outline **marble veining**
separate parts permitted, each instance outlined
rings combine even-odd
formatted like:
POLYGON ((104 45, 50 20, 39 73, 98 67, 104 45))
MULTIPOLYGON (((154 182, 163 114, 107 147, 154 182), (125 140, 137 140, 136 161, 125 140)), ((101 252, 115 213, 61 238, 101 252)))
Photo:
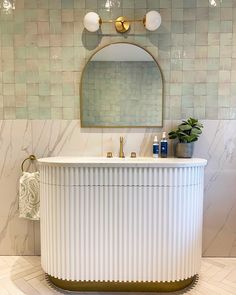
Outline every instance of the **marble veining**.
POLYGON ((196 151, 198 156, 205 157, 208 161, 205 177, 205 192, 204 215, 204 226, 203 249, 204 255, 209 256, 236 256, 236 249, 235 245, 236 241, 236 222, 235 218, 236 212, 236 187, 235 183, 236 179, 236 147, 235 122, 225 121, 204 121, 205 126, 203 135, 197 143, 196 146, 196 151))
MULTIPOLYGON (((34 153, 38 158, 50 156, 94 156, 98 157, 105 156, 108 151, 112 151, 117 157, 119 148, 119 136, 125 136, 124 152, 128 157, 133 150, 137 152, 138 156, 152 156, 152 144, 154 133, 160 138, 162 130, 169 130, 180 122, 165 120, 163 129, 86 129, 80 129, 80 121, 52 120, 6 120, 0 122, 0 197, 1 201, 0 214, 0 255, 7 255, 31 255, 40 253, 39 223, 35 222, 19 219, 17 210, 18 186, 18 180, 21 174, 20 164, 29 154, 34 153)), ((194 157, 207 159, 208 163, 205 172, 204 222, 203 227, 203 255, 208 256, 236 256, 236 149, 236 126, 235 121, 223 120, 205 120, 203 134, 195 145, 194 157)), ((170 141, 170 155, 172 155, 172 145, 170 141)))

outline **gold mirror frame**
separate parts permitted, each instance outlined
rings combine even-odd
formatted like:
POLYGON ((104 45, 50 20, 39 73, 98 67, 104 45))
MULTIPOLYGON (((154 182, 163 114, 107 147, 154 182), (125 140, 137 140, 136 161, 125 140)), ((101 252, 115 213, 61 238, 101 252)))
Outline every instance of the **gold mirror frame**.
POLYGON ((82 71, 80 82, 80 92, 79 90, 80 96, 80 116, 81 128, 158 128, 163 127, 163 120, 164 100, 164 89, 165 91, 164 82, 164 77, 163 72, 158 62, 152 53, 145 48, 135 43, 127 42, 113 42, 100 47, 89 57, 82 71), (140 125, 134 126, 129 125, 125 126, 118 126, 120 125, 114 126, 98 126, 94 125, 92 126, 88 126, 83 124, 83 115, 82 108, 83 110, 82 93, 82 83, 84 76, 85 71, 88 64, 97 53, 98 52, 104 48, 105 48, 111 45, 115 45, 116 44, 125 44, 137 46, 147 52, 153 59, 153 60, 156 64, 160 72, 162 83, 162 96, 161 100, 162 104, 162 112, 161 125, 155 126, 142 126, 144 125, 138 126, 140 125))

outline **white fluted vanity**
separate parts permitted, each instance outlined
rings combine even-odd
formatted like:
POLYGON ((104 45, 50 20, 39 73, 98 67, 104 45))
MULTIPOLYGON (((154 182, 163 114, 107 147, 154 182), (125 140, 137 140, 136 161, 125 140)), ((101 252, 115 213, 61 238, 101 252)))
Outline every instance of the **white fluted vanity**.
POLYGON ((40 165, 41 215, 41 244, 42 266, 52 282, 59 287, 71 290, 118 290, 163 291, 178 290, 190 284, 199 271, 201 254, 203 192, 204 170, 207 160, 199 159, 155 159, 149 158, 125 159, 54 157, 39 160, 40 165))

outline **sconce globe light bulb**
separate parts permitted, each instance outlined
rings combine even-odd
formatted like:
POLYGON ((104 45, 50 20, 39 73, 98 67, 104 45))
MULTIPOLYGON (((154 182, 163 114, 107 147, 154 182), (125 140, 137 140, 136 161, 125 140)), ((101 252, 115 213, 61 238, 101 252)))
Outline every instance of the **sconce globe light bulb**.
POLYGON ((93 12, 89 12, 85 15, 84 20, 84 27, 90 32, 95 32, 99 30, 100 24, 100 17, 97 13, 93 12))
POLYGON ((160 27, 161 23, 161 14, 160 16, 159 12, 155 11, 151 11, 147 12, 147 13, 145 17, 145 25, 146 29, 150 31, 154 31, 160 27))

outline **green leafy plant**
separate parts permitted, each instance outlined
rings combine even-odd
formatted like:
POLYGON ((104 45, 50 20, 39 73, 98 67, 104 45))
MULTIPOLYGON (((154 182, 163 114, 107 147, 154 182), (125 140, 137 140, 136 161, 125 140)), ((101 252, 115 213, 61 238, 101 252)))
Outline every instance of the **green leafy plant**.
POLYGON ((169 139, 178 139, 180 143, 188 143, 193 142, 198 140, 198 138, 202 132, 203 125, 196 119, 190 117, 188 120, 183 120, 181 124, 177 126, 177 130, 173 130, 168 133, 169 137, 169 139))

